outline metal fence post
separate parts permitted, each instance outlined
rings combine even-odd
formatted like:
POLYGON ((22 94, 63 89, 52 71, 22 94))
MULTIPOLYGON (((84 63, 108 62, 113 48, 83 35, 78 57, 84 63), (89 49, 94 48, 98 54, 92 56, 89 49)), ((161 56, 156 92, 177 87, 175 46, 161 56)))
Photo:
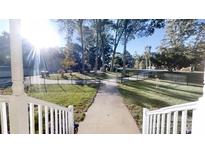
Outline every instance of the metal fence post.
POLYGON ((71 105, 69 106, 68 107, 68 124, 69 128, 68 126, 69 130, 69 134, 74 134, 74 119, 73 110, 73 106, 71 105))

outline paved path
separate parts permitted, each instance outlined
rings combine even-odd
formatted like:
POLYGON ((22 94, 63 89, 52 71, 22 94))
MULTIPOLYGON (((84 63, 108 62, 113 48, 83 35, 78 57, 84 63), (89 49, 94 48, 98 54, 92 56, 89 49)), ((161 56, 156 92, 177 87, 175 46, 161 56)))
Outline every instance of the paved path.
POLYGON ((78 133, 81 134, 132 134, 139 133, 138 127, 137 126, 133 118, 123 102, 123 98, 121 97, 117 88, 117 83, 113 80, 104 80, 103 82, 102 80, 102 85, 98 92, 94 102, 90 108, 89 108, 84 121, 80 123, 78 133))
POLYGON ((148 77, 149 76, 145 76, 140 74, 141 75, 135 75, 128 77, 124 77, 123 80, 129 80, 134 81, 147 79, 148 77))

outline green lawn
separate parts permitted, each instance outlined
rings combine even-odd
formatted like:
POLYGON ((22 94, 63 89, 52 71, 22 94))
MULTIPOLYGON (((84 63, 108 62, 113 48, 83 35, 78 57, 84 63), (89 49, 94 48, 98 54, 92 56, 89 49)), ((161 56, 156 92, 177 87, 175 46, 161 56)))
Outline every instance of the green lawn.
POLYGON ((45 89, 43 85, 32 85, 27 93, 28 93, 29 96, 34 97, 39 99, 44 100, 60 105, 67 107, 70 105, 73 105, 74 107, 74 117, 76 122, 79 122, 83 120, 85 116, 85 113, 91 104, 94 97, 96 93, 98 85, 94 84, 89 84, 87 85, 46 85, 47 92, 46 94, 45 89))
POLYGON ((164 81, 163 80, 159 81, 151 80, 145 80, 143 81, 128 81, 124 84, 120 84, 119 86, 119 90, 125 101, 128 108, 131 112, 139 127, 141 130, 142 120, 142 111, 143 107, 150 109, 154 109, 168 106, 173 105, 185 103, 195 101, 201 96, 202 96, 202 87, 192 86, 181 85, 164 81), (156 82, 158 86, 156 89, 156 84, 156 82))

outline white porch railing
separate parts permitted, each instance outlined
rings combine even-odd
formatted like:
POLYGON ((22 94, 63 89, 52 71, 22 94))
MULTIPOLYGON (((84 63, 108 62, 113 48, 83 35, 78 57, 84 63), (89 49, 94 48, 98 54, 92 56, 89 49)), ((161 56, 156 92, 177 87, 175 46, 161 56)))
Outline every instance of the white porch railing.
POLYGON ((29 118, 29 133, 32 134, 38 133, 41 134, 73 134, 74 132, 73 109, 73 108, 74 107, 70 106, 67 108, 51 103, 45 102, 46 101, 37 100, 33 98, 29 98, 28 108, 29 118), (36 127, 37 125, 37 129, 36 127))
MULTIPOLYGON (((23 129, 28 130, 29 134, 74 134, 73 106, 69 106, 68 108, 64 107, 51 103, 33 98, 29 97, 26 97, 27 112, 26 114, 23 114, 28 116, 28 121, 28 125, 24 127, 29 127, 23 129)), ((6 134, 11 133, 13 132, 9 129, 11 125, 9 115, 13 113, 8 113, 13 111, 8 110, 10 109, 8 108, 13 104, 8 101, 6 102, 7 101, 3 102, 0 102, 0 116, 1 120, 0 123, 1 129, 0 134, 6 134)), ((19 121, 22 119, 16 119, 19 118, 17 115, 15 120, 14 118, 14 120, 19 121)), ((19 123, 15 123, 17 128, 19 123)))
POLYGON ((9 133, 8 132, 8 114, 7 107, 7 103, 3 102, 0 102, 0 127, 1 125, 0 129, 1 129, 0 133, 5 134, 9 133))
POLYGON ((157 110, 149 111, 148 109, 144 108, 143 111, 143 134, 184 134, 191 133, 192 131, 192 127, 193 121, 197 107, 199 102, 197 100, 196 102, 186 103, 187 104, 176 105, 168 107, 165 107, 157 110))
POLYGON ((9 23, 10 27, 10 42, 11 64, 12 90, 12 95, 8 95, 0 96, 0 123, 1 133, 20 134, 33 134, 37 133, 42 134, 61 134, 74 133, 73 109, 72 105, 67 108, 54 104, 44 101, 32 98, 27 96, 24 91, 23 76, 23 65, 22 48, 21 25, 21 21, 18 19, 11 19, 9 23))

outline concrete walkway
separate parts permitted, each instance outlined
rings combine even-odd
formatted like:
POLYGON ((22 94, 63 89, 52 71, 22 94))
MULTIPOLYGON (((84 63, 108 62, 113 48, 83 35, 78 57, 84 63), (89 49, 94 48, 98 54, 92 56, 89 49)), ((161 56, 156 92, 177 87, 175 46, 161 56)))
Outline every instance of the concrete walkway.
POLYGON ((139 132, 138 128, 133 118, 123 102, 123 98, 121 97, 117 88, 117 84, 115 80, 113 79, 111 80, 106 80, 102 81, 102 85, 99 90, 96 97, 94 102, 90 108, 89 108, 84 121, 80 123, 78 133, 81 134, 134 134, 139 133, 139 132))
POLYGON ((128 77, 124 77, 123 80, 137 81, 140 80, 148 79, 148 76, 146 76, 139 74, 140 75, 135 75, 128 77))

